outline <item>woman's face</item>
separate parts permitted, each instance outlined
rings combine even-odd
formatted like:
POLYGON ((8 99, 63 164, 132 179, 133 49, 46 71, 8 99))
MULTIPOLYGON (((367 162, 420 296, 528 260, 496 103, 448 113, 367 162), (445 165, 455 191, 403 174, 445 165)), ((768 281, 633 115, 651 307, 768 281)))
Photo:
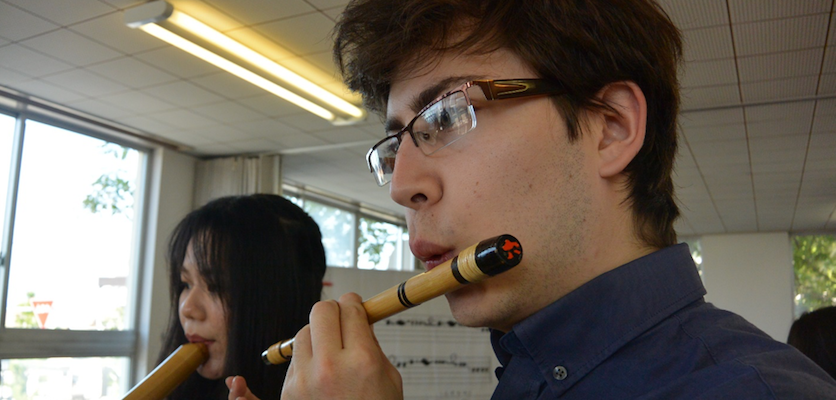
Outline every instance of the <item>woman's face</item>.
POLYGON ((217 294, 209 291, 205 281, 199 272, 194 256, 192 243, 189 243, 181 271, 181 279, 183 287, 179 297, 179 317, 181 325, 189 342, 196 343, 203 343, 207 346, 209 353, 209 359, 198 368, 197 372, 203 377, 209 379, 218 379, 223 377, 226 358, 227 340, 227 321, 225 308, 217 294))

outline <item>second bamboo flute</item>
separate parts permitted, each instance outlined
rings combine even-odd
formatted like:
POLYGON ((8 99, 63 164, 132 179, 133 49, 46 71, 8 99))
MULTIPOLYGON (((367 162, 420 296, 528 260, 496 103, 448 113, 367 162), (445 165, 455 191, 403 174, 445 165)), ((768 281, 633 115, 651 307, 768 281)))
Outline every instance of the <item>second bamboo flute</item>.
MULTIPOLYGON (((518 240, 510 235, 501 235, 480 242, 462 251, 455 257, 431 270, 418 275, 363 302, 370 324, 376 322, 468 284, 499 274, 519 264, 522 257, 522 248, 518 240)), ((275 343, 262 353, 262 358, 265 364, 279 364, 289 361, 292 355, 294 338, 275 343)))

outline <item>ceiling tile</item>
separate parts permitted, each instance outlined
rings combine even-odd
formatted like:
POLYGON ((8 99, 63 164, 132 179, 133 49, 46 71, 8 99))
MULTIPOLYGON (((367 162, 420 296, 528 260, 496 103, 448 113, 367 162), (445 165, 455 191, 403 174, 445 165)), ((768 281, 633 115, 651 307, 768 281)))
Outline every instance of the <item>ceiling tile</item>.
POLYGON ((146 33, 139 29, 134 29, 127 26, 124 21, 124 15, 122 12, 109 14, 73 25, 69 30, 95 41, 123 54, 130 54, 147 51, 167 46, 164 42, 146 33))
POLYGON ((816 133, 825 134, 829 133, 835 135, 836 135, 836 115, 820 115, 817 113, 816 117, 813 122, 812 132, 816 133))
POLYGON ((69 25, 106 14, 117 12, 114 7, 100 1, 78 0, 44 1, 20 0, 3 0, 9 3, 38 15, 43 18, 60 25, 65 26, 69 25))
MULTIPOLYGON (((262 89, 239 78, 223 71, 206 75, 191 79, 190 82, 203 88, 216 93, 222 93, 226 98, 233 99, 239 99, 248 97, 259 96, 267 93, 262 89)), ((275 96, 271 94, 268 96, 275 96)))
POLYGON ((745 56, 824 47, 829 19, 829 14, 818 14, 808 16, 793 18, 738 24, 733 24, 734 40, 735 48, 738 56, 745 56))
POLYGON ((745 140, 723 140, 725 141, 689 143, 700 168, 708 167, 712 164, 735 164, 748 163, 748 155, 749 151, 745 140))
POLYGON ((689 128, 683 131, 689 143, 712 142, 716 142, 728 140, 746 140, 746 134, 745 125, 741 123, 742 124, 731 124, 705 127, 689 128))
POLYGON ((801 158, 806 152, 808 144, 808 137, 805 135, 799 135, 797 136, 775 136, 751 138, 749 141, 749 147, 753 154, 767 153, 772 152, 778 153, 787 152, 793 160, 800 154, 801 158))
POLYGON ((145 2, 142 0, 99 0, 105 3, 109 4, 116 8, 120 10, 132 7, 136 5, 145 2))
POLYGON ((115 81, 119 82, 129 87, 139 89, 147 87, 154 86, 179 80, 179 78, 162 70, 140 61, 132 57, 125 56, 120 58, 89 66, 86 69, 115 81))
POLYGON ((278 146, 274 143, 268 140, 260 138, 245 140, 241 140, 230 142, 230 146, 235 146, 240 152, 251 153, 262 153, 266 152, 277 151, 278 146))
POLYGON ((303 132, 295 128, 289 126, 281 122, 277 119, 271 118, 262 118, 264 119, 253 120, 234 124, 236 128, 248 133, 254 137, 269 137, 276 139, 288 135, 298 135, 303 134, 303 132))
POLYGON ((739 58, 738 64, 741 82, 754 82, 785 78, 801 77, 819 74, 823 50, 821 49, 812 49, 810 50, 796 51, 773 54, 743 57, 739 58))
POLYGON ((774 136, 800 136, 805 141, 811 128, 811 121, 802 119, 786 119, 784 120, 756 121, 747 123, 747 131, 750 139, 774 136))
POLYGON ((332 43, 330 34, 334 24, 332 21, 320 13, 313 13, 304 15, 267 23, 253 27, 258 31, 262 32, 269 37, 283 38, 280 44, 285 47, 295 54, 300 55, 330 51, 332 43))
POLYGON ((283 0, 280 7, 274 7, 275 0, 248 0, 244 2, 233 0, 205 0, 210 4, 232 17, 240 21, 246 21, 246 25, 257 25, 266 22, 278 20, 309 13, 315 12, 317 10, 306 2, 302 0, 283 0))
POLYGON ((752 162, 752 170, 754 174, 761 173, 790 172, 799 172, 803 170, 804 164, 804 159, 792 160, 784 157, 776 158, 775 155, 764 155, 752 162))
POLYGON ((836 73, 836 46, 831 45, 825 48, 825 55, 824 60, 822 64, 822 73, 831 74, 836 73))
POLYGON ((75 69, 68 71, 62 72, 44 77, 43 80, 64 88, 69 89, 82 94, 88 97, 102 96, 121 92, 129 90, 127 86, 110 80, 88 71, 81 69, 75 69))
POLYGON ((836 115, 836 98, 831 98, 829 99, 817 100, 816 115, 818 117, 828 115, 836 115))
POLYGON ((110 103, 117 104, 121 107, 133 111, 134 114, 144 114, 157 112, 178 107, 173 104, 139 91, 127 91, 120 93, 99 97, 102 101, 110 103))
POLYGON ((715 26, 715 27, 687 30, 682 32, 684 39, 684 48, 683 57, 687 62, 722 59, 729 59, 734 57, 731 32, 728 26, 715 26))
POLYGON ((682 88, 680 92, 681 100, 681 107, 683 111, 691 111, 703 108, 739 104, 741 101, 741 96, 738 84, 728 85, 682 88))
POLYGON ((117 119, 118 122, 149 134, 156 135, 167 130, 171 130, 172 126, 159 120, 153 118, 146 115, 136 115, 117 119))
POLYGON ((123 55, 118 52, 66 29, 61 29, 46 34, 19 42, 25 46, 34 50, 51 56, 76 66, 84 66, 120 57, 123 55))
POLYGON ((18 84, 22 82, 31 80, 33 78, 20 72, 16 71, 0 66, 0 85, 9 86, 18 84))
POLYGON ((288 149, 309 147, 326 145, 331 143, 326 142, 322 139, 316 138, 311 135, 305 133, 297 135, 286 135, 274 140, 281 145, 281 149, 288 149))
POLYGON ((222 101, 222 102, 192 107, 191 109, 196 113, 223 123, 233 125, 237 122, 241 122, 256 119, 260 119, 266 116, 248 108, 229 101, 222 101))
POLYGON ((745 83, 741 84, 741 91, 744 103, 749 103, 765 101, 773 101, 783 99, 792 99, 810 97, 815 96, 818 80, 818 76, 807 76, 798 78, 776 79, 766 81, 745 83))
POLYGON ((789 119, 800 120, 808 120, 813 117, 813 112, 816 102, 810 101, 783 102, 775 104, 748 106, 744 108, 747 123, 748 122, 768 121, 789 119))
POLYGON ((741 124, 745 122, 742 108, 736 107, 723 109, 700 111, 692 111, 682 112, 679 119, 681 125, 683 129, 699 127, 713 126, 731 124, 741 124))
POLYGON ((74 68, 72 65, 42 54, 20 45, 14 44, 0 48, 0 66, 7 68, 32 77, 40 77, 46 75, 69 70, 74 68))
POLYGON ((332 20, 336 22, 337 21, 344 10, 345 9, 345 5, 341 5, 343 6, 332 7, 334 8, 323 9, 321 12, 332 20))
POLYGON ((681 85, 686 88, 704 86, 711 86, 737 83, 736 67, 734 59, 727 59, 706 61, 700 61, 689 63, 685 67, 682 72, 681 85))
POLYGON ((195 129, 188 129, 182 131, 204 138, 205 142, 195 147, 200 152, 202 144, 203 145, 222 143, 228 143, 241 140, 250 140, 257 136, 245 132, 232 126, 215 124, 216 125, 207 126, 195 129))
POLYGON ((832 74, 826 74, 821 76, 817 95, 829 95, 836 94, 836 73, 832 74))
POLYGON ((706 27, 720 25, 725 25, 729 23, 725 0, 703 0, 699 1, 683 0, 660 0, 658 2, 669 15, 672 21, 681 29, 688 29, 706 27))
POLYGON ((146 88, 142 89, 141 91, 152 96, 162 99, 170 103, 175 104, 181 107, 190 107, 214 103, 225 100, 218 95, 189 82, 183 81, 174 82, 146 88))
POLYGON ((36 97, 54 102, 59 104, 63 104, 72 101, 82 99, 85 95, 76 91, 72 90, 41 80, 27 80, 8 85, 12 88, 36 97))
POLYGON ((17 41, 43 34, 60 28, 60 26, 37 16, 29 12, 24 11, 17 7, 0 1, 0 37, 13 41, 17 41))
POLYGON ((189 129, 194 129, 217 125, 219 121, 196 113, 186 109, 172 109, 174 110, 169 110, 147 114, 149 117, 153 118, 173 127, 186 130, 189 129))
POLYGON ((239 99, 238 102, 265 115, 269 117, 283 117, 297 114, 300 112, 301 108, 289 102, 274 95, 265 92, 265 94, 239 99))
MULTIPOLYGON (((769 190, 778 190, 783 192, 789 190, 795 192, 797 192, 801 182, 802 173, 800 172, 793 173, 781 172, 775 173, 757 173, 752 176, 755 192, 758 193, 769 190)), ((795 198, 795 193, 790 197, 795 198)))
POLYGON ((343 143, 363 141, 367 141, 369 149, 378 140, 363 130, 351 127, 334 127, 336 128, 315 132, 312 135, 329 143, 343 143))
POLYGON ((305 112, 284 116, 282 122, 288 125, 296 128, 304 132, 312 132, 333 129, 334 125, 323 119, 310 113, 305 112))
POLYGON ((733 22, 743 22, 782 18, 821 13, 828 13, 831 9, 832 0, 811 0, 797 1, 775 0, 759 0, 755 1, 747 0, 729 0, 728 3, 731 16, 733 22))
POLYGON ((96 98, 86 98, 75 101, 69 101, 65 104, 71 108, 77 110, 109 120, 115 120, 134 114, 130 111, 120 107, 114 104, 103 101, 96 98))
POLYGON ((322 10, 327 9, 344 7, 350 1, 346 0, 306 0, 313 5, 318 9, 322 10))
POLYGON ((156 67, 166 71, 176 76, 184 78, 192 78, 214 73, 221 71, 219 68, 185 52, 172 46, 165 45, 164 47, 149 51, 134 54, 135 57, 156 67))

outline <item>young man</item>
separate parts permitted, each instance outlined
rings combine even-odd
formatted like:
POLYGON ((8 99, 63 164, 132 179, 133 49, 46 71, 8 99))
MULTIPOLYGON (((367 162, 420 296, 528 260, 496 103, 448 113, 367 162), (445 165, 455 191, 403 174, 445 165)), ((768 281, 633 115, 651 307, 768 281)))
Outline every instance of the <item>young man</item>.
MULTIPOLYGON (((465 325, 491 327, 493 347, 501 364, 494 399, 691 399, 700 398, 759 399, 836 398, 836 383, 800 353, 772 339, 738 316, 704 303, 704 290, 686 245, 677 245, 673 223, 678 214, 671 177, 676 141, 678 90, 676 70, 681 51, 680 34, 660 8, 649 0, 410 0, 368 0, 349 3, 337 27, 335 53, 350 88, 361 92, 369 108, 386 116, 386 138, 371 149, 368 162, 379 185, 389 183, 391 198, 405 207, 412 251, 430 270, 477 241, 498 234, 510 233, 521 241, 525 252, 521 265, 499 276, 446 295, 454 317, 465 325)), ((283 399, 402 398, 400 376, 378 348, 358 296, 346 295, 337 302, 319 302, 312 311, 310 325, 299 332, 283 393, 283 399)))

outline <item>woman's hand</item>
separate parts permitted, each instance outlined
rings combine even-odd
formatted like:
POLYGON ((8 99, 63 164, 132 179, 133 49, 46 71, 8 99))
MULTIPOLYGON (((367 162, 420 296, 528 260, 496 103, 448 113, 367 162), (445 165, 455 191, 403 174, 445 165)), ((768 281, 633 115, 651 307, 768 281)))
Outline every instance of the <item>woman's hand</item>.
POLYGON ((228 400, 259 400, 249 389, 246 383, 246 380, 241 376, 230 376, 225 379, 225 383, 230 391, 229 393, 228 400))

